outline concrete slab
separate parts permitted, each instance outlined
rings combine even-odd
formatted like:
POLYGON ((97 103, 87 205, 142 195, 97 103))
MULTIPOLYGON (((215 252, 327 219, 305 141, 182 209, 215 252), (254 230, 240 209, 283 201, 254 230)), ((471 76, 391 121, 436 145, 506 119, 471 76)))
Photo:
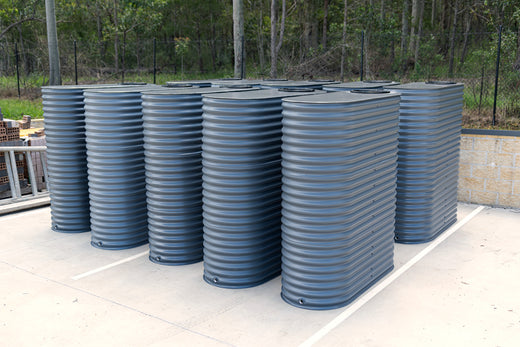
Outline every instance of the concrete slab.
MULTIPOLYGON (((56 345, 195 346, 260 346, 273 345, 296 346, 305 342, 317 332, 325 332, 316 345, 358 346, 489 345, 514 346, 520 339, 520 301, 514 295, 520 291, 520 215, 519 211, 486 208, 407 271, 331 331, 323 328, 349 307, 330 311, 311 311, 298 309, 283 302, 280 297, 280 277, 258 287, 241 290, 232 290, 213 287, 202 280, 203 263, 177 267, 159 265, 149 261, 146 255, 147 246, 121 251, 101 250, 90 246, 90 234, 60 234, 50 230, 50 208, 41 209, 0 217, 0 345, 17 346, 56 345)), ((396 245, 395 258, 396 272, 429 245, 396 245)), ((459 204, 459 220, 470 214, 478 206, 459 204)))

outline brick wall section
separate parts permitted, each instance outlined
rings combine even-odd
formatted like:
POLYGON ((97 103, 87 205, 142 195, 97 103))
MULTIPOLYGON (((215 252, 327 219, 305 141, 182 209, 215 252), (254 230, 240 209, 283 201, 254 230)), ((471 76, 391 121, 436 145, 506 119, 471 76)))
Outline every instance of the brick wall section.
POLYGON ((459 173, 459 182, 458 197, 459 201, 494 206, 520 208, 520 137, 508 136, 481 135, 463 134, 461 138, 461 151, 459 173))

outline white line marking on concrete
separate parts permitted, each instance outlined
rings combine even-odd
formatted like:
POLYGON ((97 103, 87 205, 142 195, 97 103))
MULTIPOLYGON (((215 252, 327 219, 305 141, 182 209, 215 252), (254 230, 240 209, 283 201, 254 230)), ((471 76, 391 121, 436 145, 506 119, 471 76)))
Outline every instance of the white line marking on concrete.
POLYGON ((5 221, 14 219, 26 216, 34 213, 41 212, 42 210, 42 208, 38 208, 36 209, 24 212, 17 212, 19 213, 9 214, 4 216, 0 216, 0 222, 4 222, 5 221))
POLYGON ((455 232, 472 219, 486 207, 480 206, 474 210, 462 220, 458 222, 442 234, 414 257, 394 272, 392 273, 385 279, 362 296, 326 325, 319 330, 313 335, 301 344, 300 347, 309 347, 313 345, 324 337, 363 306, 397 279, 439 245, 455 232))
POLYGON ((75 276, 71 277, 71 279, 76 280, 78 280, 86 277, 103 271, 122 264, 129 262, 145 255, 149 254, 149 253, 148 249, 147 251, 131 256, 115 262, 95 269, 75 276))

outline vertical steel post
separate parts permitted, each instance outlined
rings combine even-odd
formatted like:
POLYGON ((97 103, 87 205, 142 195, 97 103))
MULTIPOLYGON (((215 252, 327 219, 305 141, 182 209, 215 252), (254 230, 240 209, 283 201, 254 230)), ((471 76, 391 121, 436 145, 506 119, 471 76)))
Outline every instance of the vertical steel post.
POLYGON ((245 79, 245 69, 246 71, 245 64, 245 35, 243 35, 242 38, 242 42, 241 59, 241 79, 245 79))
POLYGON ((496 70, 495 77, 495 86, 494 95, 493 112, 492 125, 495 126, 496 122, 496 109, 497 101, 498 85, 499 73, 500 59, 501 47, 502 25, 500 25, 499 28, 499 32, 497 48, 496 70))
MULTIPOLYGON (((18 199, 22 196, 21 193, 21 189, 19 180, 18 171, 16 163, 16 159, 14 151, 9 151, 10 162, 11 164, 11 168, 13 175, 14 184, 15 190, 15 195, 18 199)), ((5 157, 8 154, 6 153, 5 157)), ((7 159, 6 162, 7 164, 7 159)))
POLYGON ((74 51, 74 57, 75 75, 75 84, 78 85, 78 76, 77 59, 77 44, 76 40, 73 41, 74 51))
POLYGON ((16 66, 17 84, 18 98, 22 97, 21 96, 20 87, 19 66, 19 59, 18 46, 16 41, 15 43, 15 58, 16 66))
POLYGON ((364 64, 364 31, 362 31, 361 34, 361 46, 360 65, 360 81, 363 81, 363 76, 364 70, 363 72, 364 64))
MULTIPOLYGON (((15 185, 15 179, 14 179, 10 156, 8 151, 4 151, 4 156, 9 182, 11 194, 11 199, 12 197, 14 199, 18 197, 15 185)), ((16 161, 14 164, 15 168, 16 166, 16 161)))
POLYGON ((154 36, 153 43, 153 84, 156 84, 156 39, 154 36))
POLYGON ((36 177, 32 160, 32 153, 28 151, 29 152, 25 152, 26 160, 29 176, 32 192, 33 196, 36 196, 38 193, 38 183, 36 177))

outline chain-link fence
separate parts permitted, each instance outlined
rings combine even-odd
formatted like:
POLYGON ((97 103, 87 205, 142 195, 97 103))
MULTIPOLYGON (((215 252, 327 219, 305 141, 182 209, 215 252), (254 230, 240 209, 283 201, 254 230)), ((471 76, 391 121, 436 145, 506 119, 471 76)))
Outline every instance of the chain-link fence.
MULTIPOLYGON (((348 33, 344 45, 342 35, 328 36, 326 48, 322 42, 306 42, 292 38, 284 41, 278 60, 278 76, 294 79, 310 79, 323 78, 351 80, 368 79, 389 79, 404 82, 418 80, 457 80, 465 83, 465 124, 471 126, 484 127, 492 124, 494 107, 496 103, 496 121, 503 127, 519 128, 520 122, 520 100, 517 96, 520 85, 519 39, 517 32, 505 30, 501 36, 501 48, 500 63, 497 69, 497 57, 499 38, 499 32, 451 32, 443 33, 423 32, 417 40, 411 37, 402 37, 400 32, 381 32, 358 31, 348 33), (495 99, 495 85, 499 88, 495 99), (343 76, 341 67, 343 61, 343 76)), ((231 38, 215 40, 197 40, 185 37, 177 37, 169 39, 126 40, 123 34, 117 39, 98 41, 62 39, 59 46, 62 77, 65 83, 96 81, 124 81, 134 80, 163 83, 167 80, 194 78, 230 77, 233 72, 233 42, 231 38)), ((18 69, 22 95, 29 87, 39 87, 47 83, 48 58, 45 43, 25 41, 17 44, 3 41, 0 45, 0 77, 7 77, 4 84, 9 88, 18 69)), ((257 78, 268 77, 270 68, 269 41, 258 38, 246 38, 245 45, 246 76, 257 78)))

